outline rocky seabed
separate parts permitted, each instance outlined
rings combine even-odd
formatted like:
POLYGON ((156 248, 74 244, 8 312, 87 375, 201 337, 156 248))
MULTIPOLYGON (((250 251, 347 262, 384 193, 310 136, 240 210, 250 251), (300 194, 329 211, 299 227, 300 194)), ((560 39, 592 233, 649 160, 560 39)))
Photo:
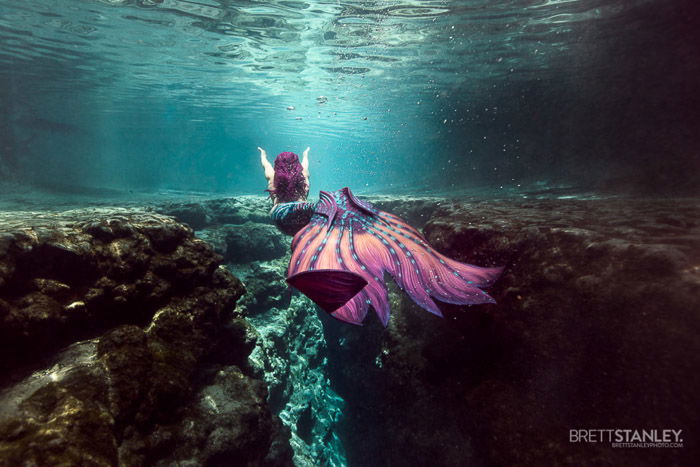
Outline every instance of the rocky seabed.
POLYGON ((397 289, 391 291, 392 318, 386 330, 370 315, 362 328, 338 322, 318 311, 308 299, 288 290, 284 278, 291 240, 277 232, 267 219, 267 201, 258 196, 185 203, 169 203, 139 208, 100 207, 58 211, 0 212, 0 465, 466 465, 645 465, 662 462, 683 466, 699 452, 691 434, 700 432, 694 413, 699 386, 692 377, 700 366, 700 208, 696 200, 452 200, 433 198, 375 198, 369 200, 415 224, 438 250, 458 260, 480 265, 506 265, 505 273, 490 292, 499 303, 474 307, 443 306, 444 320, 422 311, 397 289), (588 428, 681 428, 687 435, 682 449, 615 449, 605 444, 571 443, 569 429, 588 428))

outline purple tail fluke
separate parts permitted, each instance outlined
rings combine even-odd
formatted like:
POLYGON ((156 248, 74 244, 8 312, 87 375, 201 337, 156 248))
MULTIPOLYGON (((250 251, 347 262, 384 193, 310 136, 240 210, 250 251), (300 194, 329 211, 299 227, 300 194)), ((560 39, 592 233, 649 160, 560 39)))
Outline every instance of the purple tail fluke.
POLYGON ((363 288, 367 285, 367 281, 359 275, 351 272, 332 270, 316 270, 298 273, 288 278, 287 282, 310 298, 322 308, 326 312, 331 313, 335 311, 351 299, 363 288))

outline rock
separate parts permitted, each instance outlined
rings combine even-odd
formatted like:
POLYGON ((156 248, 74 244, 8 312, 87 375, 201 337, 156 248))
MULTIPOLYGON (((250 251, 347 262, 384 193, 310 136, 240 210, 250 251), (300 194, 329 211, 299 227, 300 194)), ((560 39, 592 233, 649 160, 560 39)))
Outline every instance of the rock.
POLYGON ((386 331, 373 319, 361 329, 324 319, 331 382, 347 405, 339 429, 350 465, 400 464, 409 458, 415 465, 536 465, 569 464, 634 465, 654 463, 691 464, 698 450, 693 443, 678 449, 615 449, 606 443, 569 443, 569 429, 599 428, 646 429, 672 427, 689 432, 700 429, 691 410, 700 387, 692 376, 700 366, 700 327, 697 312, 700 308, 700 238, 698 205, 690 200, 511 201, 444 204, 423 228, 426 238, 442 252, 454 258, 479 265, 506 265, 505 273, 490 291, 499 303, 474 307, 443 306, 444 320, 424 312, 397 290, 391 293, 392 318, 386 331))
MULTIPOLYGON (((181 465, 252 465, 281 466, 290 465, 291 452, 288 442, 281 443, 284 447, 275 446, 276 452, 271 452, 271 446, 275 440, 270 437, 271 433, 283 432, 278 419, 271 417, 265 406, 266 389, 261 381, 249 378, 236 366, 222 367, 209 376, 195 396, 196 403, 187 408, 183 418, 176 423, 159 426, 149 439, 154 444, 153 449, 167 454, 152 464, 158 466, 181 465)), ((136 437, 132 440, 137 446, 142 441, 136 437)), ((130 464, 132 460, 122 458, 123 463, 130 464)))
POLYGON ((443 206, 448 204, 446 200, 442 198, 428 198, 376 196, 366 197, 363 196, 362 199, 366 199, 379 209, 392 213, 400 217, 416 228, 422 228, 428 220, 438 215, 443 211, 443 206))
POLYGON ((95 427, 95 437, 51 440, 59 449, 33 457, 38 464, 62 462, 57 453, 87 452, 96 463, 114 463, 114 442, 118 461, 127 464, 219 464, 234 456, 262 465, 286 465, 292 445, 295 465, 403 465, 408 458, 414 465, 692 464, 698 453, 690 435, 700 429, 692 417, 698 386, 692 377, 700 366, 697 311, 700 307, 700 212, 693 200, 519 200, 483 201, 372 197, 370 201, 411 221, 443 254, 479 265, 507 265, 503 276, 489 291, 499 303, 474 307, 443 306, 444 320, 426 313, 393 286, 390 293, 392 318, 386 330, 370 314, 363 328, 338 322, 317 310, 305 297, 289 293, 284 281, 289 238, 278 244, 267 220, 268 201, 261 196, 202 202, 207 223, 197 234, 211 242, 250 291, 237 305, 244 318, 190 321, 184 310, 199 309, 199 304, 225 302, 228 274, 218 274, 220 260, 192 237, 189 229, 148 233, 118 212, 109 216, 117 222, 98 222, 93 235, 69 242, 51 237, 55 227, 40 225, 19 237, 0 234, 0 251, 9 252, 8 261, 0 261, 0 320, 50 338, 52 329, 74 329, 73 320, 89 329, 65 352, 76 352, 69 359, 54 348, 31 358, 38 370, 31 377, 15 368, 0 399, 0 418, 0 432, 11 448, 42 432, 44 420, 64 421, 81 433, 82 421, 68 418, 67 403, 86 408, 85 424, 95 427), (679 449, 614 449, 606 444, 569 443, 569 429, 609 427, 627 429, 682 428, 686 445, 679 449), (99 381, 84 396, 70 388, 71 374, 99 381), (49 245, 44 250, 57 266, 48 267, 31 255, 33 241, 49 245), (96 240, 112 245, 99 261, 83 258, 96 240), (257 377, 268 387, 270 410, 281 417, 282 427, 265 410, 264 393, 257 377), (115 320, 96 330, 91 313, 115 320), (156 256, 145 262, 138 253, 148 245, 156 256), (18 277, 25 277, 22 293, 11 295, 18 277), (115 387, 107 386, 99 371, 110 371, 115 387), (26 310, 21 327, 9 319, 26 310), (140 280, 130 281, 130 271, 140 271, 140 280), (24 405, 38 387, 48 387, 24 405), (132 312, 129 303, 148 303, 132 312), (187 342, 183 350, 168 343, 187 342), (100 276, 85 282, 85 273, 100 276), (13 257, 30 255, 18 264, 13 257), (206 299, 193 299, 205 290, 206 299))
POLYGON ((241 225, 224 225, 216 229, 213 235, 209 229, 202 238, 215 238, 214 242, 220 248, 226 248, 222 253, 225 261, 231 263, 246 263, 254 261, 267 261, 282 257, 290 250, 290 239, 282 234, 273 225, 249 222, 241 225))
POLYGON ((337 430, 343 402, 330 386, 322 326, 313 303, 305 297, 293 292, 284 281, 289 254, 282 258, 265 262, 256 262, 246 265, 232 265, 233 269, 245 282, 248 293, 241 299, 240 309, 255 328, 258 337, 255 348, 249 358, 250 364, 267 384, 271 408, 290 430, 295 465, 304 466, 327 465, 345 465, 344 451, 337 430))
POLYGON ((72 210, 60 213, 0 213, 3 221, 0 302, 0 465, 166 465, 190 463, 216 465, 242 461, 249 465, 291 465, 288 435, 268 409, 264 384, 253 377, 246 360, 254 345, 249 325, 242 318, 234 318, 234 304, 244 292, 242 283, 221 266, 221 257, 193 235, 191 230, 167 217, 145 212, 114 209, 72 210))
POLYGON ((223 257, 225 257, 227 253, 228 247, 226 240, 226 229, 221 228, 221 226, 211 226, 198 231, 197 236, 210 245, 215 252, 223 257))
POLYGON ((187 203, 177 202, 162 203, 149 208, 158 213, 174 217, 181 222, 188 224, 193 230, 199 230, 212 226, 216 227, 226 224, 240 225, 247 222, 262 223, 270 224, 269 213, 271 205, 269 198, 258 196, 243 196, 236 198, 213 199, 187 203))
POLYGON ((261 313, 267 312, 273 308, 284 309, 289 306, 293 293, 286 281, 286 273, 289 255, 276 260, 261 262, 254 262, 249 265, 245 274, 245 284, 248 292, 241 301, 240 305, 248 317, 261 313))
POLYGON ((114 434, 115 420, 108 407, 108 388, 105 383, 104 372, 95 359, 95 343, 88 341, 69 348, 48 365, 44 372, 38 372, 0 393, 0 465, 80 465, 88 461, 94 465, 115 465, 118 460, 118 449, 114 434))
POLYGON ((173 217, 179 221, 188 225, 194 230, 198 230, 206 226, 209 222, 207 209, 201 203, 169 203, 158 207, 157 212, 173 217))

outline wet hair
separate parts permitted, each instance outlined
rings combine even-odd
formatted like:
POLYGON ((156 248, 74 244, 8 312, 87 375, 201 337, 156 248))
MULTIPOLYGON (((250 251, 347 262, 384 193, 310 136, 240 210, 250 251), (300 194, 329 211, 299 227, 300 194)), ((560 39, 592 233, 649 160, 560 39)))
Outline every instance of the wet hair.
POLYGON ((273 188, 269 192, 272 199, 279 203, 297 201, 302 198, 305 199, 308 194, 308 187, 303 172, 303 168, 300 162, 297 154, 290 152, 282 152, 276 158, 274 162, 274 169, 273 188))

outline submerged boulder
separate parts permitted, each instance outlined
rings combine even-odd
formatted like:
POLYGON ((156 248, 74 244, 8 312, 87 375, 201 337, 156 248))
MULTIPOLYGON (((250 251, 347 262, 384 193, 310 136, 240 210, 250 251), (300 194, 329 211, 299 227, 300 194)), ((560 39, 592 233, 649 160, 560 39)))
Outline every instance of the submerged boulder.
POLYGON ((251 375, 246 362, 254 338, 246 321, 234 316, 235 303, 244 292, 243 284, 220 265, 221 259, 206 243, 194 237, 190 229, 164 216, 113 208, 69 211, 60 213, 1 213, 0 259, 0 464, 5 465, 171 465, 175 463, 259 465, 290 465, 288 434, 267 407, 265 386, 251 375))

